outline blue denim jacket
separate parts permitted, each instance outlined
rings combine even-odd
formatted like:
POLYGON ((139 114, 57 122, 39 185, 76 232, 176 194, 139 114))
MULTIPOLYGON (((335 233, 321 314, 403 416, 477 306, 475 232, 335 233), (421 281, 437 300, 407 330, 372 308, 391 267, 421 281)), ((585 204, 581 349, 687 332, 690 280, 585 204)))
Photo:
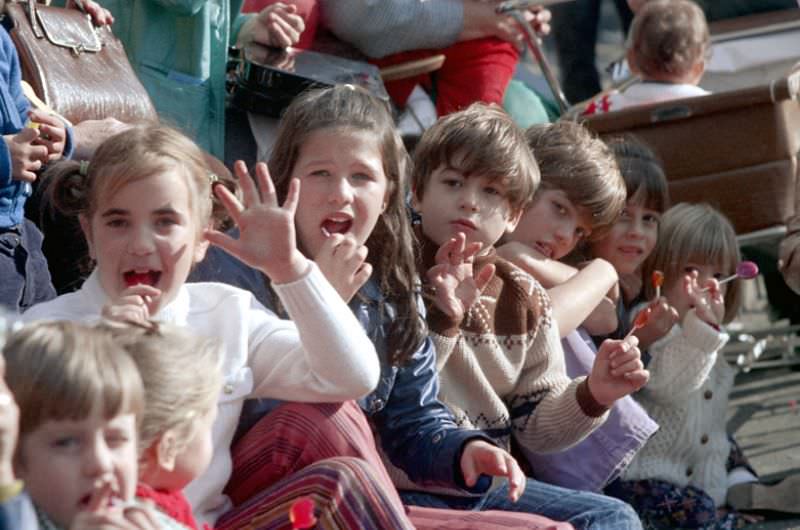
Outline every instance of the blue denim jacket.
MULTIPOLYGON (((381 377, 377 388, 369 395, 359 401, 359 405, 369 417, 379 436, 382 448, 393 464, 405 471, 411 480, 422 486, 457 487, 473 493, 483 493, 490 485, 490 477, 482 477, 473 488, 466 488, 460 468, 461 449, 467 440, 478 438, 494 443, 480 431, 461 429, 456 425, 449 409, 438 400, 439 383, 435 365, 435 350, 429 337, 403 366, 393 366, 388 358, 387 343, 388 330, 395 315, 393 306, 384 306, 381 316, 382 294, 374 281, 369 281, 349 304, 372 340, 381 359, 381 377)), ((262 274, 217 248, 210 248, 206 258, 191 274, 190 281, 220 281, 251 291, 257 299, 267 307, 274 310, 274 304, 262 274)), ((272 400, 251 400, 246 402, 240 421, 240 432, 245 432, 278 403, 272 400)))

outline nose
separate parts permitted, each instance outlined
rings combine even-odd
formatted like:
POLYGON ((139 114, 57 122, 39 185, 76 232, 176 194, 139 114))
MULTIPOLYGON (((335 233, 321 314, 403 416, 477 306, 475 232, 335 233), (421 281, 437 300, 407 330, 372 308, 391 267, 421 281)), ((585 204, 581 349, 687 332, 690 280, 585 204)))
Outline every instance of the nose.
POLYGON ((477 190, 473 186, 465 185, 458 193, 459 208, 470 212, 474 212, 478 211, 478 203, 477 190))
POLYGON ((142 226, 133 232, 129 241, 128 248, 129 253, 133 255, 146 255, 154 251, 155 246, 152 231, 146 226, 142 226))
POLYGON ((644 235, 644 227, 643 220, 636 218, 631 221, 628 229, 627 237, 631 239, 641 239, 644 235))
POLYGON ((576 230, 575 222, 564 221, 557 224, 554 232, 554 236, 557 242, 561 245, 571 245, 575 236, 576 230))
POLYGON ((111 473, 112 469, 112 459, 110 449, 103 438, 94 441, 87 446, 82 457, 84 474, 88 477, 92 478, 97 477, 101 477, 111 473))
POLYGON ((343 177, 338 177, 331 179, 331 188, 329 192, 329 199, 332 204, 341 205, 350 204, 353 199, 353 189, 348 179, 343 177))

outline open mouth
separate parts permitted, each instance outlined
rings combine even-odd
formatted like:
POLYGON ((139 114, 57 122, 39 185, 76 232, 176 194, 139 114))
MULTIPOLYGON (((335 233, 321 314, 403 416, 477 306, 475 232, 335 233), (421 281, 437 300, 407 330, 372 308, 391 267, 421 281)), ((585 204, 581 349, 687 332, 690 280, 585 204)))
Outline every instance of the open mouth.
POLYGON ((619 247, 620 253, 630 256, 639 256, 644 252, 640 248, 636 247, 629 246, 619 247))
POLYGON ((322 231, 326 238, 334 234, 343 234, 349 232, 353 224, 352 219, 326 219, 321 226, 322 231))
POLYGON ((161 276, 161 272, 153 270, 141 271, 130 270, 122 274, 125 282, 126 287, 130 287, 141 284, 152 286, 156 286, 161 276))
POLYGON ((534 248, 548 259, 552 259, 554 252, 553 248, 549 245, 541 242, 537 242, 534 244, 534 248))

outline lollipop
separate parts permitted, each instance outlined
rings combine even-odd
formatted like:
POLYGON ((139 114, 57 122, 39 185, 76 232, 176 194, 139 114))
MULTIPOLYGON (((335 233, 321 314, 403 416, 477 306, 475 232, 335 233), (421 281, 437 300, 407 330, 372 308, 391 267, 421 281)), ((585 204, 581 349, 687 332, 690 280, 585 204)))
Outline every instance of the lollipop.
POLYGON ((636 317, 633 322, 633 326, 623 339, 624 340, 634 333, 638 329, 643 328, 647 323, 649 319, 650 313, 649 309, 644 309, 638 313, 636 317))
POLYGON ((654 270, 652 274, 651 279, 652 284, 655 289, 655 296, 656 300, 660 298, 660 289, 663 284, 664 280, 664 275, 662 271, 654 270))
POLYGON ((314 512, 315 505, 313 500, 308 497, 301 497, 291 504, 289 516, 292 525, 292 529, 306 529, 313 528, 317 522, 314 512))
MULTIPOLYGON (((748 279, 754 279, 759 273, 758 265, 751 261, 742 261, 737 267, 735 273, 719 281, 720 286, 737 278, 748 279)), ((704 287, 703 291, 707 291, 709 289, 704 287)))

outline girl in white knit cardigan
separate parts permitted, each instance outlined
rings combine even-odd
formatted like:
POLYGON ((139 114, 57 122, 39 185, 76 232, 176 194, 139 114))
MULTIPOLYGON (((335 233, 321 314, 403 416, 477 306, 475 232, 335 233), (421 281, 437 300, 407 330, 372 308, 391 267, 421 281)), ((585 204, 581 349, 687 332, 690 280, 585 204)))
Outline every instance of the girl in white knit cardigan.
MULTIPOLYGON (((644 277, 649 278, 654 270, 662 271, 665 277, 663 294, 677 313, 679 320, 666 335, 649 347, 651 380, 636 398, 661 428, 637 455, 619 482, 612 485, 609 493, 631 503, 640 515, 646 528, 737 528, 743 521, 743 517, 726 506, 726 495, 731 482, 729 455, 731 447, 725 424, 728 396, 733 384, 734 372, 719 351, 729 338, 719 327, 735 316, 739 303, 739 279, 720 285, 719 280, 733 274, 740 259, 734 229, 723 215, 706 204, 678 204, 663 216, 656 248, 644 266, 644 277)), ((739 467, 736 474, 746 473, 750 479, 756 480, 755 476, 739 467)), ((649 284, 645 293, 648 300, 655 296, 649 284)))

